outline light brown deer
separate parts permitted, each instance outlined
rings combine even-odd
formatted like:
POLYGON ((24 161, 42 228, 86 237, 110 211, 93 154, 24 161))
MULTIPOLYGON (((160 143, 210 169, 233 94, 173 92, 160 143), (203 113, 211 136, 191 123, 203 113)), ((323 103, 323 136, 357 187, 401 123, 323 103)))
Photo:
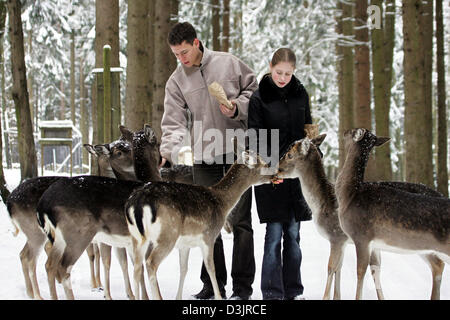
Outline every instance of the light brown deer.
POLYGON ((369 259, 370 251, 375 248, 379 249, 422 254, 432 254, 450 264, 450 199, 409 193, 392 187, 363 181, 366 166, 370 151, 375 147, 380 146, 387 142, 390 138, 378 137, 366 129, 359 128, 345 132, 344 137, 347 153, 344 165, 336 181, 336 193, 339 207, 338 213, 341 226, 344 231, 353 241, 356 247, 357 265, 357 280, 356 299, 362 299, 363 282, 369 259))
MULTIPOLYGON (((333 184, 327 179, 321 157, 317 149, 323 141, 326 135, 322 134, 311 140, 306 138, 295 142, 281 159, 279 165, 278 178, 300 178, 302 189, 305 199, 312 211, 314 221, 320 234, 330 242, 330 254, 328 264, 328 275, 323 299, 329 299, 331 287, 334 277, 334 299, 340 299, 340 275, 345 247, 351 240, 341 229, 338 216, 338 206, 333 184)), ((440 193, 422 184, 399 182, 378 182, 378 184, 391 187, 409 192, 438 197, 444 197, 440 193)), ((369 262, 377 291, 378 299, 384 299, 380 280, 380 258, 378 250, 372 250, 369 262)), ((438 258, 428 254, 426 258, 432 267, 434 283, 433 290, 439 296, 440 279, 443 271, 443 263, 438 258)))
POLYGON ((201 247, 204 263, 210 277, 216 299, 221 299, 221 297, 216 279, 213 258, 213 249, 215 240, 224 224, 227 216, 238 201, 241 195, 252 185, 271 182, 271 176, 261 174, 261 170, 268 166, 258 155, 245 151, 241 154, 243 165, 240 160, 233 164, 225 176, 214 186, 208 187, 168 182, 149 183, 135 191, 127 202, 125 210, 129 229, 134 239, 135 272, 134 277, 137 292, 138 280, 142 273, 141 263, 144 259, 147 250, 151 250, 146 262, 147 270, 153 299, 162 299, 156 275, 158 267, 175 246, 180 251, 180 282, 176 298, 181 300, 184 280, 186 274, 189 251, 191 247, 201 247))

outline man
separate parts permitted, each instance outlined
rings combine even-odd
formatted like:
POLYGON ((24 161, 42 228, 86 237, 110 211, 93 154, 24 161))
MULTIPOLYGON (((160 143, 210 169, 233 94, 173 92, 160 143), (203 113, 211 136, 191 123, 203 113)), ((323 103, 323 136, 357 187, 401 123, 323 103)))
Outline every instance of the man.
MULTIPOLYGON (((232 163, 226 163, 227 155, 233 150, 226 150, 227 142, 226 129, 246 130, 249 98, 257 88, 256 78, 252 70, 236 57, 228 53, 211 51, 203 46, 191 24, 185 22, 176 24, 168 34, 168 43, 173 53, 181 63, 166 83, 164 110, 161 126, 162 134, 160 151, 163 158, 161 164, 173 163, 188 129, 188 118, 190 113, 193 124, 190 129, 191 141, 194 157, 193 175, 195 184, 210 186, 218 182, 225 174, 232 163), (208 85, 215 81, 223 86, 224 90, 232 104, 232 109, 218 103, 208 92, 208 85)), ((250 187, 243 195, 233 211, 231 221, 234 237, 232 267, 233 288, 232 299, 249 299, 252 293, 252 285, 255 273, 253 234, 251 223, 251 206, 252 196, 250 187)), ((214 247, 214 260, 217 279, 221 293, 224 299, 227 276, 222 238, 219 234, 214 247)), ((194 297, 200 299, 211 299, 214 295, 208 273, 203 265, 201 275, 203 289, 194 297)))

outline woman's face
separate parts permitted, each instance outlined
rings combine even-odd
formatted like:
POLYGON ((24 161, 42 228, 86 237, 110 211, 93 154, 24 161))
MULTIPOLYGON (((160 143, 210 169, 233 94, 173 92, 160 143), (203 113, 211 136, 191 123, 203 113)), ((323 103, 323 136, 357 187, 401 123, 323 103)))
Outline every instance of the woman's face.
POLYGON ((286 86, 291 80, 294 70, 294 69, 293 65, 289 62, 280 62, 273 66, 270 62, 270 71, 273 82, 279 87, 282 88, 286 86))

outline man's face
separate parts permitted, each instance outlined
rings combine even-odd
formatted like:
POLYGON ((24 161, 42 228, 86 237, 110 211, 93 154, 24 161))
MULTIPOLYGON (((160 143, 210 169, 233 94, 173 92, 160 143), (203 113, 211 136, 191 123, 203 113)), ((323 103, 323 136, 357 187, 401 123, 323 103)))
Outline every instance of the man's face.
POLYGON ((202 54, 201 50, 199 48, 199 40, 195 39, 193 43, 194 44, 190 44, 185 41, 178 45, 171 45, 170 47, 172 51, 176 57, 181 63, 187 67, 198 66, 200 65, 202 54))

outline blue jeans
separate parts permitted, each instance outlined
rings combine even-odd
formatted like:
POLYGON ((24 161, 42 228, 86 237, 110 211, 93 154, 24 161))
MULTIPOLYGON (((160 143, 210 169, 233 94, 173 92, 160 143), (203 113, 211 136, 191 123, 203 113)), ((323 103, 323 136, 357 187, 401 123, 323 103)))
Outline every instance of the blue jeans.
POLYGON ((266 230, 261 277, 261 288, 263 299, 289 299, 294 297, 303 293, 303 286, 301 280, 301 274, 300 270, 302 255, 299 244, 300 238, 299 232, 300 228, 300 222, 296 222, 293 218, 290 222, 281 222, 267 223, 266 230), (283 250, 281 250, 281 240, 283 237, 283 250))

